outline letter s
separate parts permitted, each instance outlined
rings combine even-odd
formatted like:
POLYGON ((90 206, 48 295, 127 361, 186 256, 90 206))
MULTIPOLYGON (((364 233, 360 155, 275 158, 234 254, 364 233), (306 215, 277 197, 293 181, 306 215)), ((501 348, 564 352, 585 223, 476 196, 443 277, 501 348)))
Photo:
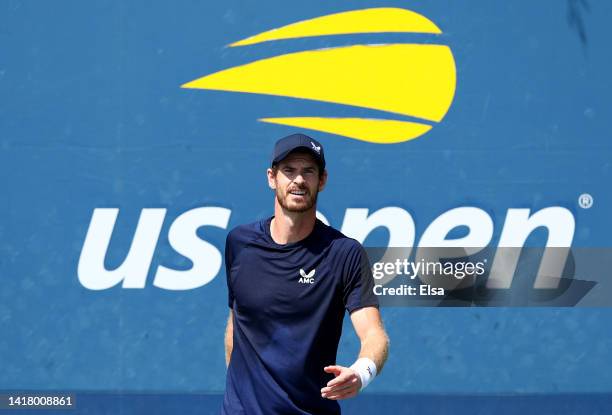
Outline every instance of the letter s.
POLYGON ((213 226, 226 229, 231 213, 229 209, 217 207, 200 207, 186 212, 177 217, 170 227, 168 238, 171 246, 180 254, 191 260, 194 264, 190 270, 176 270, 159 265, 157 270, 153 285, 168 290, 186 290, 198 288, 210 282, 218 273, 222 264, 222 256, 219 250, 211 244, 199 238, 196 233, 197 229, 203 226, 213 226))

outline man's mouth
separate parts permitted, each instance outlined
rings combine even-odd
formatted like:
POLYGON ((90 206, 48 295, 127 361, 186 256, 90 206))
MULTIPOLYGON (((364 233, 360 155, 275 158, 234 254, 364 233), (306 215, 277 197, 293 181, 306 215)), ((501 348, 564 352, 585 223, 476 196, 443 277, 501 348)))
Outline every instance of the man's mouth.
POLYGON ((290 194, 296 196, 305 196, 306 192, 305 190, 291 190, 293 191, 289 191, 290 194))

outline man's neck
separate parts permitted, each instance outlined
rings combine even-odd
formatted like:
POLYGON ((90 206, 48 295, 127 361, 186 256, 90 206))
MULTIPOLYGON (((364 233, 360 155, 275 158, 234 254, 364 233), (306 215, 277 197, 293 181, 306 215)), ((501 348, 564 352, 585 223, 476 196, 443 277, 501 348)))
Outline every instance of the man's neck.
POLYGON ((316 220, 316 212, 315 207, 305 212, 289 212, 284 209, 276 202, 275 209, 275 215, 270 224, 270 232, 274 242, 282 245, 297 242, 307 237, 313 230, 316 220))

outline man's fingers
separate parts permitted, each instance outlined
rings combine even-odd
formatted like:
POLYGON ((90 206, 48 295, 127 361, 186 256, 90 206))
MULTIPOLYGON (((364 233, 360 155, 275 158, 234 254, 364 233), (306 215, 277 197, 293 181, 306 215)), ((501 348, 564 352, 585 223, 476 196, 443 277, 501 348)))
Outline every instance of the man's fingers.
POLYGON ((322 394, 323 393, 334 393, 334 392, 354 387, 357 388, 359 387, 357 378, 350 378, 346 381, 338 384, 327 386, 321 389, 322 394))
POLYGON ((351 398, 356 396, 358 391, 356 390, 351 390, 347 392, 336 393, 338 394, 332 394, 324 397, 331 400, 339 400, 344 399, 351 398))
POLYGON ((328 399, 337 400, 349 398, 356 396, 358 394, 360 387, 360 381, 357 374, 352 369, 340 366, 332 365, 324 368, 324 371, 328 373, 333 373, 336 377, 328 382, 326 386, 321 389, 321 396, 328 399))
POLYGON ((350 380, 352 374, 350 373, 346 373, 346 372, 339 375, 338 375, 327 383, 327 386, 332 386, 341 384, 346 382, 350 380))
POLYGON ((332 373, 336 376, 337 376, 341 373, 342 369, 341 367, 334 365, 330 365, 332 366, 328 366, 324 367, 324 371, 327 373, 332 373))

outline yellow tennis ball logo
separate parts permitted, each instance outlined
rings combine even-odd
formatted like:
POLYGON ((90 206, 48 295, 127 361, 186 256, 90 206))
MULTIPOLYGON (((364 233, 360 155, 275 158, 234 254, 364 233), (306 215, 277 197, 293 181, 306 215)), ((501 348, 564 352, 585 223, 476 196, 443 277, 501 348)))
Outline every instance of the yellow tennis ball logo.
MULTIPOLYGON (((443 119, 453 100, 456 84, 456 72, 454 59, 449 46, 437 44, 394 43, 390 44, 363 44, 289 53, 226 69, 186 83, 181 87, 274 95, 347 105, 387 112, 396 118, 355 118, 316 116, 260 118, 262 122, 285 125, 335 134, 355 139, 382 144, 398 143, 416 138, 424 134, 443 119), (410 121, 399 119, 400 115, 410 117, 410 121)), ((442 34, 441 30, 428 18, 409 10, 398 8, 373 8, 337 13, 298 22, 252 36, 229 45, 236 47, 284 39, 343 34, 374 33, 415 33, 442 34)))

